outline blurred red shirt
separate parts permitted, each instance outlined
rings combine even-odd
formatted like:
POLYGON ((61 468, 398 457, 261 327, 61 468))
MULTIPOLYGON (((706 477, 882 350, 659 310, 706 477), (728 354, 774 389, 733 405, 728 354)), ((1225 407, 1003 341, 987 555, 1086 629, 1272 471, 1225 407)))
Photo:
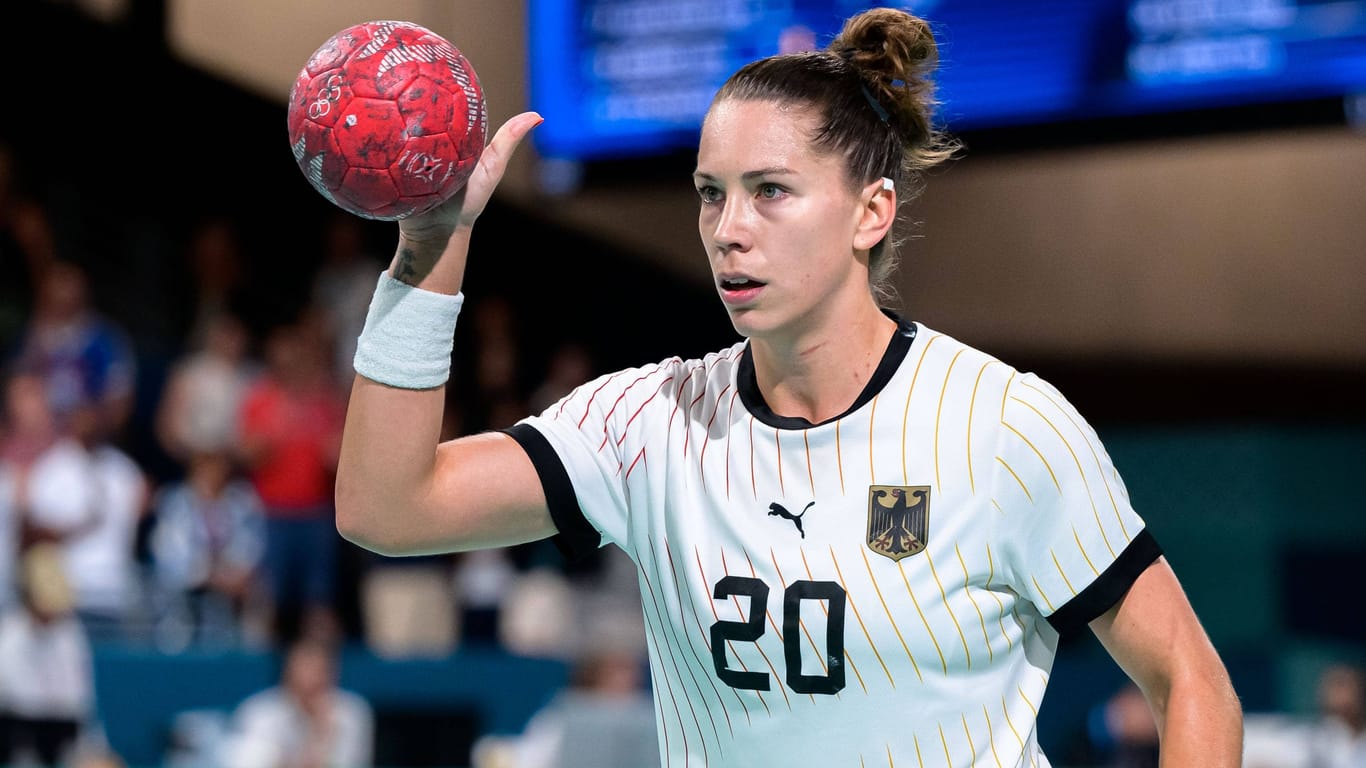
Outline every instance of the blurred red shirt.
POLYGON ((290 390, 266 375, 252 386, 243 403, 241 424, 242 440, 260 444, 263 450, 247 471, 270 516, 304 516, 317 513, 319 507, 333 502, 336 458, 344 417, 344 406, 340 398, 324 387, 290 390))

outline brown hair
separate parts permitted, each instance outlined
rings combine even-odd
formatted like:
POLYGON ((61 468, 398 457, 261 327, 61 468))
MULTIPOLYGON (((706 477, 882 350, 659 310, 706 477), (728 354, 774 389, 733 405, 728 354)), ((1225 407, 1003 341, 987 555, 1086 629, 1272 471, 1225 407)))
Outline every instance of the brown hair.
MULTIPOLYGON (((845 157, 850 183, 861 186, 884 176, 895 181, 900 205, 915 199, 923 188, 923 173, 956 154, 960 144, 934 126, 935 97, 932 76, 938 62, 938 46, 926 20, 894 8, 872 8, 849 18, 825 50, 777 55, 752 62, 737 70, 716 94, 712 104, 728 99, 762 100, 809 105, 820 114, 820 122, 811 139, 815 147, 845 157)), ((889 235, 870 252, 870 286, 880 303, 889 303, 896 298, 889 279, 896 267, 898 239, 889 235)))

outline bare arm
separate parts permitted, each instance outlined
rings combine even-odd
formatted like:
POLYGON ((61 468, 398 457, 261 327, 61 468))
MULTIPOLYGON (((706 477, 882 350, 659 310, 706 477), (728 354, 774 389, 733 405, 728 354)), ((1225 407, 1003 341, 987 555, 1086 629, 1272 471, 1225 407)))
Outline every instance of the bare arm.
POLYGON ((1124 598, 1108 612, 1091 622, 1091 628, 1110 654, 1142 690, 1155 717, 1161 741, 1160 758, 1161 766, 1204 766, 1208 768, 1235 768, 1242 764, 1242 708, 1223 664, 1190 605, 1176 577, 1165 558, 1158 559, 1140 575, 1124 598))
MULTIPOLYGON (((410 390, 386 386, 358 375, 352 388, 342 438, 337 476, 337 523, 340 534, 360 546, 387 555, 422 554, 508 545, 544 538, 555 533, 537 473, 520 446, 500 432, 466 437, 439 444, 446 388, 410 390)), ((460 290, 473 224, 489 200, 515 148, 541 118, 533 112, 514 116, 493 136, 469 181, 456 196, 433 212, 400 221, 399 245, 389 272, 393 278, 430 291, 453 294, 460 290)))

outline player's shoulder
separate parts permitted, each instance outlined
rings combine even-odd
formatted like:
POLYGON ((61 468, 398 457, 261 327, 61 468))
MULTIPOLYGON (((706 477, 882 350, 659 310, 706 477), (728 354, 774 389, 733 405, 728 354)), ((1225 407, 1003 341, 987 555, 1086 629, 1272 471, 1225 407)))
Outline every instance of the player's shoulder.
POLYGON ((921 367, 928 365, 944 369, 956 370, 971 375, 975 386, 1010 389, 1018 379, 1031 375, 999 356, 953 334, 944 332, 920 322, 912 322, 908 324, 916 330, 915 343, 922 349, 918 355, 913 351, 909 357, 913 365, 921 367))
POLYGON ((926 357, 933 356, 967 372, 976 372, 972 382, 974 390, 980 394, 993 391, 1001 392, 1003 417, 1008 421, 1019 422, 1011 417, 1015 414, 1029 412, 1038 415, 1067 417, 1078 424, 1084 420, 1066 395, 1047 378, 1046 374, 1022 367, 950 335, 916 324, 927 345, 926 357))
POLYGON ((599 378, 621 381, 633 381, 643 376, 670 380, 680 388, 696 386, 706 382, 731 379, 742 355, 746 342, 740 341, 729 346, 697 356, 674 356, 635 366, 624 368, 599 378))
POLYGON ((718 372, 733 371, 747 344, 747 340, 740 340, 730 345, 701 355, 687 356, 674 356, 649 364, 649 368, 666 370, 674 374, 705 371, 709 377, 718 372))
POLYGON ((908 355, 909 364, 921 369, 918 376, 934 375, 936 371, 948 381, 956 383, 959 391, 983 402, 996 398, 1001 401, 1001 411, 1008 421, 1015 411, 1064 415, 1076 422, 1082 422, 1081 415, 1066 395, 1048 379, 1046 374, 1017 364, 1006 356, 999 356, 951 334, 942 332, 918 322, 910 324, 917 329, 916 344, 922 345, 921 352, 908 355))
POLYGON ((741 341, 721 349, 694 357, 673 356, 646 363, 624 367, 600 374, 580 385, 558 403, 547 410, 545 415, 556 415, 569 406, 572 410, 586 409, 590 410, 607 409, 615 412, 620 410, 617 406, 623 399, 642 404, 657 404, 689 400, 706 391, 724 388, 734 381, 735 370, 746 343, 741 341))

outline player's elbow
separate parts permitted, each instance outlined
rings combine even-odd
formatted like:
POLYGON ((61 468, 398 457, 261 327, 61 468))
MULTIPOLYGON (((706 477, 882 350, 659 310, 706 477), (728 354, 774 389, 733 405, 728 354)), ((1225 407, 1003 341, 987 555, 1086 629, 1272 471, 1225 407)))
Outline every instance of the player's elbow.
MULTIPOLYGON (((1145 693, 1162 734, 1181 734, 1176 743, 1186 743, 1193 737, 1206 743, 1220 755, 1233 755, 1239 746, 1243 717, 1242 706, 1226 668, 1212 645, 1203 636, 1174 644, 1177 651, 1165 658, 1164 663, 1148 668, 1147 673, 1136 678, 1145 693)), ((1226 765, 1219 761, 1210 761, 1208 765, 1226 765)))
POLYGON ((347 541, 369 551, 384 556, 395 557, 413 554, 416 546, 403 535, 402 518, 401 513, 403 505, 365 493, 351 483, 345 481, 345 475, 339 475, 335 495, 335 521, 338 534, 347 541))
POLYGON ((1188 691, 1192 697, 1198 697, 1202 703, 1201 708, 1211 716, 1218 719, 1241 732, 1243 717, 1242 705, 1226 668, 1217 657, 1208 660, 1202 665, 1185 675, 1178 685, 1184 691, 1188 691))
POLYGON ((364 519, 361 515, 343 514, 341 505, 338 505, 337 530, 341 538, 370 552, 387 557, 402 557, 419 553, 415 544, 392 528, 364 519))
POLYGON ((374 534, 373 526, 367 518, 365 505, 357 499, 342 494, 339 489, 335 506, 336 511, 335 518, 337 533, 345 540, 367 550, 381 554, 388 554, 380 550, 386 547, 381 539, 374 534))

